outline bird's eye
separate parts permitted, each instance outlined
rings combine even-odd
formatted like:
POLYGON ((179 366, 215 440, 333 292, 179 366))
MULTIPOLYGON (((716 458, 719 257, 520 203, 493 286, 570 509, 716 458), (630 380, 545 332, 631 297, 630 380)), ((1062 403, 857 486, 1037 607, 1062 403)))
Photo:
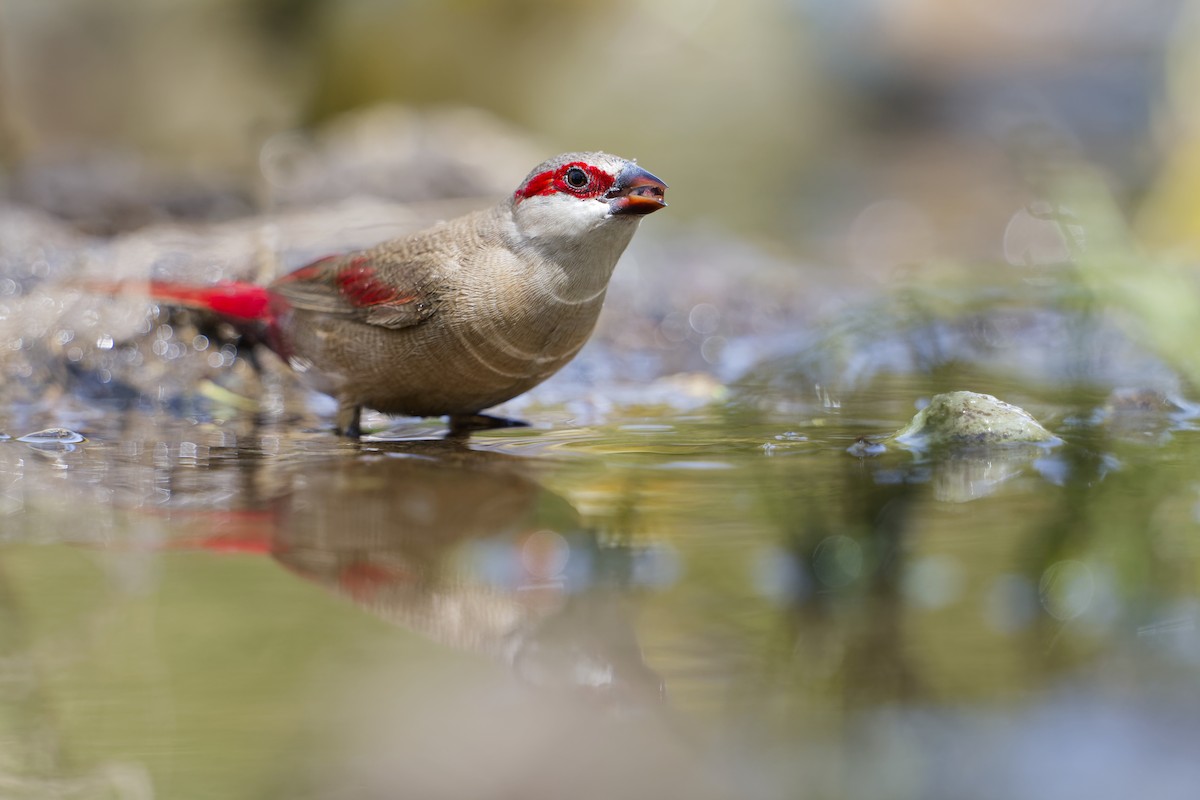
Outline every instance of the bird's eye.
POLYGON ((582 169, 578 167, 572 167, 565 172, 565 180, 570 187, 577 189, 581 189, 588 185, 589 178, 586 172, 582 169))

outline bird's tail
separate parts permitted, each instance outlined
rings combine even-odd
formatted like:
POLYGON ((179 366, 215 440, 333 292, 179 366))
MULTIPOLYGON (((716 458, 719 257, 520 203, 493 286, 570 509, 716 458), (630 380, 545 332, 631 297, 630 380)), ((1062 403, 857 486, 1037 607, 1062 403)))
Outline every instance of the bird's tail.
POLYGON ((82 286, 85 290, 102 294, 119 295, 138 295, 163 304, 210 311, 227 318, 234 323, 266 321, 269 316, 269 301, 266 287, 246 282, 226 281, 210 285, 197 285, 153 280, 148 282, 134 281, 100 282, 89 282, 82 286))

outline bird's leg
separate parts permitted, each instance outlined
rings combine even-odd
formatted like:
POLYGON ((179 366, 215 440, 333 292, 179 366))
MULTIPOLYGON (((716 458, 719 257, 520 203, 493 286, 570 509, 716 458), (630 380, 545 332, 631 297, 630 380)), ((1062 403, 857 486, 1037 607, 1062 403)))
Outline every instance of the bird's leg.
POLYGON ((465 415, 450 415, 449 420, 450 428, 449 435, 455 437, 468 435, 474 431, 511 427, 528 427, 529 423, 519 420, 483 414, 467 414, 465 415))
POLYGON ((350 438, 356 439, 361 437, 362 433, 360 421, 361 415, 361 406, 343 401, 339 405, 336 417, 336 429, 338 434, 350 438))

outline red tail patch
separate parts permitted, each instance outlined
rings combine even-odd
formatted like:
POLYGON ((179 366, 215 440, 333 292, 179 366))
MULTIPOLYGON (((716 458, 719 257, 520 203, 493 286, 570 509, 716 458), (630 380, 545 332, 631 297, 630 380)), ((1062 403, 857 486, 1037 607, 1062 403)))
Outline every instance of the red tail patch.
POLYGON ((199 286, 158 281, 152 281, 149 285, 149 293, 155 300, 189 307, 206 309, 235 319, 248 320, 259 320, 267 318, 269 301, 266 287, 250 283, 229 281, 207 286, 199 286))

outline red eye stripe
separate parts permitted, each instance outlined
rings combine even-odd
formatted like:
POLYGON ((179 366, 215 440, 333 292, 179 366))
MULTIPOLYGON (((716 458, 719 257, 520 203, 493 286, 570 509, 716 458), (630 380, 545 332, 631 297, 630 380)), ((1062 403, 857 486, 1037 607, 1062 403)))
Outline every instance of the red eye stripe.
POLYGON ((535 196, 551 194, 556 191, 554 184, 556 171, 546 171, 532 177, 521 187, 515 192, 515 196, 518 200, 535 196))
POLYGON ((553 170, 542 172, 529 179, 514 195, 518 201, 531 197, 563 193, 571 194, 581 198, 593 198, 601 196, 609 190, 614 182, 614 177, 599 168, 583 162, 572 162, 553 170), (568 184, 565 177, 568 170, 579 167, 589 175, 589 181, 585 186, 578 188, 573 187, 568 184))

